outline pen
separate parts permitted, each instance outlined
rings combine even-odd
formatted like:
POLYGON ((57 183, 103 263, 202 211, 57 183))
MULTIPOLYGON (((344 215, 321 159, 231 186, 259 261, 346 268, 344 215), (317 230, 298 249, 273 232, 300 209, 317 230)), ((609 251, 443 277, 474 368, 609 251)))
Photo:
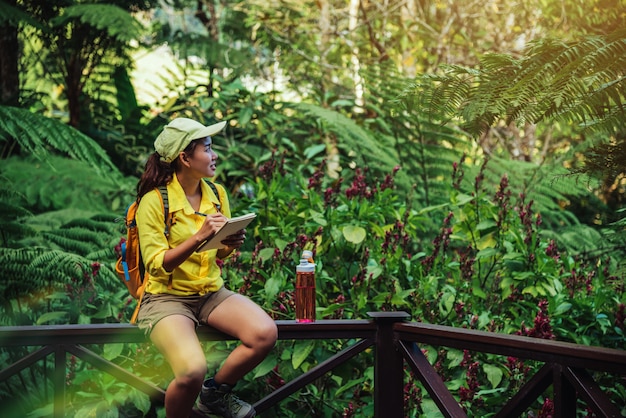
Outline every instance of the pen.
POLYGON ((195 211, 194 213, 197 215, 206 217, 208 215, 206 214, 201 212, 195 211))

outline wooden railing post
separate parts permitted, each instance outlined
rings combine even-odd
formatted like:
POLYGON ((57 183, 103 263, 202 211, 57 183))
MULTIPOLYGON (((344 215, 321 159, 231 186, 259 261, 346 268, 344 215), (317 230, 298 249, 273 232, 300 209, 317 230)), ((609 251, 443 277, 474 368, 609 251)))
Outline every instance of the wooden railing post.
POLYGON ((576 418, 576 391, 565 375, 563 366, 555 363, 553 366, 554 416, 562 418, 576 418))
POLYGON ((410 315, 405 312, 368 312, 369 316, 374 319, 377 326, 374 371, 374 414, 376 418, 404 418, 403 392, 404 386, 403 357, 397 346, 393 331, 394 323, 409 319, 410 315))
POLYGON ((54 370, 53 374, 54 390, 54 418, 61 418, 65 417, 65 400, 66 356, 66 352, 62 344, 55 345, 54 356, 54 370))

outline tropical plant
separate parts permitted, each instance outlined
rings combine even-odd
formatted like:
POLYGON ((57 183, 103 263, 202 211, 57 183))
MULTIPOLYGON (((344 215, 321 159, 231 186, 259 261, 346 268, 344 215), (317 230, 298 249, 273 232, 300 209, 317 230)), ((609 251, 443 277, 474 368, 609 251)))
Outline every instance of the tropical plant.
MULTIPOLYGON (((278 319, 294 317, 294 269, 302 249, 313 249, 317 266, 318 316, 324 318, 364 318, 367 311, 408 310, 415 320, 468 328, 616 347, 624 345, 624 287, 614 274, 616 259, 607 256, 593 257, 563 251, 550 237, 544 237, 542 218, 528 198, 514 193, 505 175, 496 189, 484 184, 485 163, 472 182, 466 179, 464 161, 453 165, 451 181, 446 182, 450 197, 447 204, 419 209, 396 193, 393 173, 378 179, 366 170, 344 171, 340 180, 325 178, 323 166, 307 180, 284 175, 283 166, 275 160, 268 161, 256 181, 254 200, 239 200, 240 205, 253 208, 259 215, 253 248, 249 246, 224 265, 229 285, 253 298, 278 319), (447 214, 437 234, 438 222, 428 215, 442 211, 447 214)), ((489 416, 536 365, 490 356, 481 356, 435 347, 423 347, 460 401, 475 416, 489 416)), ((348 374, 339 374, 290 400, 288 409, 299 414, 314 407, 313 415, 326 415, 326 397, 336 399, 335 415, 351 401, 354 416, 366 415, 371 402, 371 365, 367 359, 355 359, 348 374)), ((275 367, 264 366, 269 384, 288 380, 328 356, 327 347, 315 341, 277 348, 275 367)), ((408 405, 407 416, 427 416, 433 407, 416 393, 408 392, 407 397, 415 401, 408 405)), ((623 402, 623 388, 614 393, 617 404, 623 402)))

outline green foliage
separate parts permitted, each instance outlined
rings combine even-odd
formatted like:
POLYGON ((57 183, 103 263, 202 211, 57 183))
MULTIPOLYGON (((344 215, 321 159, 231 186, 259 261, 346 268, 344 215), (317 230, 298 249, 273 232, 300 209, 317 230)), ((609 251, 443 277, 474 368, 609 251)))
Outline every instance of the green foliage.
POLYGON ((138 21, 131 15, 127 11, 116 5, 110 4, 75 4, 64 8, 62 14, 52 19, 50 23, 54 27, 64 27, 69 23, 75 20, 89 27, 95 28, 99 30, 105 30, 110 37, 120 42, 129 42, 140 38, 143 32, 143 29, 138 21))
POLYGON ((422 104, 435 111, 447 110, 448 115, 461 115, 467 129, 476 136, 491 127, 500 119, 504 119, 506 125, 512 122, 522 125, 526 122, 535 123, 542 120, 555 120, 573 121, 583 128, 606 132, 624 129, 624 111, 623 103, 624 91, 624 81, 622 70, 625 65, 626 50, 625 33, 621 28, 606 36, 591 36, 569 43, 554 39, 545 39, 531 43, 522 58, 516 59, 510 55, 486 54, 481 61, 481 67, 477 69, 454 66, 445 67, 446 71, 440 75, 427 74, 420 77, 414 88, 414 93, 407 96, 410 102, 414 94, 422 104))
MULTIPOLYGON (((226 263, 225 274, 230 287, 250 296, 277 318, 294 318, 294 268, 302 248, 316 251, 319 318, 364 318, 367 311, 400 309, 411 312, 413 320, 622 348, 624 343, 623 237, 590 227, 599 219, 596 206, 583 224, 580 214, 563 210, 584 201, 597 205, 587 188, 597 187, 591 180, 563 175, 584 156, 602 173, 604 155, 623 148, 623 31, 561 43, 547 38, 530 45, 523 57, 492 53, 481 58, 480 67, 448 66, 445 74, 420 74, 412 87, 387 59, 415 68, 436 68, 445 53, 473 65, 478 52, 512 42, 476 42, 466 33, 493 32, 494 38, 510 36, 475 18, 461 31, 445 33, 447 10, 427 6, 406 22, 403 8, 375 14, 376 2, 363 6, 359 29, 349 29, 344 6, 315 21, 308 13, 316 4, 274 6, 260 1, 219 11, 225 19, 210 23, 187 19, 164 34, 185 62, 163 76, 165 89, 156 91, 160 116, 146 120, 137 102, 126 70, 127 42, 139 27, 112 4, 130 10, 150 8, 152 1, 116 1, 105 5, 50 2, 26 15, 0 1, 0 21, 16 27, 28 26, 21 39, 42 35, 42 43, 28 42, 22 99, 34 113, 0 106, 0 140, 3 158, 1 195, 6 214, 0 222, 3 244, 0 255, 3 324, 88 323, 126 321, 132 308, 126 291, 113 272, 114 248, 123 232, 116 220, 132 197, 134 182, 119 178, 116 167, 128 174, 137 174, 159 129, 172 116, 189 116, 206 123, 219 119, 229 121, 228 129, 214 141, 220 156, 217 180, 230 188, 234 212, 247 208, 260 214, 243 249, 226 263), (596 135, 577 146, 568 136, 557 151, 543 144, 548 157, 539 164, 514 161, 495 150, 485 166, 480 147, 469 135, 503 128, 500 119, 511 122, 559 121, 560 125, 542 126, 548 139, 552 130, 615 135, 613 143, 601 138, 596 160, 587 147, 600 141, 596 135), (88 137, 34 112, 67 118, 66 93, 75 99, 69 113, 88 137), (444 39, 471 52, 460 57, 428 39, 444 39), (72 84, 62 77, 70 56, 80 60, 72 84), (251 83, 248 73, 259 75, 284 91, 261 92, 259 77, 251 83), (431 9, 438 15, 434 23, 421 14, 431 9), (58 86, 72 87, 56 97, 50 94, 58 86), (79 45, 102 46, 94 55, 79 45), (415 39, 411 25, 426 28, 415 39), (335 32, 318 33, 324 24, 335 32), (316 99, 304 105, 299 96, 316 99), (185 34, 186 26, 201 29, 185 34), (366 93, 356 98, 357 86, 366 93)), ((475 416, 487 416, 520 388, 537 364, 437 347, 421 347, 454 394, 475 416)), ((373 367, 369 356, 362 354, 282 403, 274 412, 276 416, 372 416, 373 367)), ((77 415, 155 415, 142 395, 70 358, 67 395, 77 415)), ((284 341, 240 384, 245 398, 257 399, 342 349, 348 341, 284 341)), ((47 365, 39 364, 0 388, 1 400, 17 399, 16 416, 51 414, 47 365)), ((151 343, 94 347, 93 350, 165 388, 172 374, 151 343)), ((615 27, 620 8, 604 13, 585 13, 586 3, 576 0, 576 14, 589 20, 582 31, 597 33, 615 27)), ((407 387, 407 416, 432 416, 437 408, 418 385, 407 387)), ((236 343, 206 343, 208 365, 216 368, 236 343)), ((626 399, 625 385, 604 374, 599 380, 619 405, 626 399)), ((0 352, 3 363, 10 364, 27 354, 21 349, 0 352)), ((620 176, 618 155, 609 165, 616 179, 620 176)), ((535 8, 525 3, 523 16, 531 16, 535 8)), ((560 7, 546 17, 559 17, 560 7)), ((539 143, 527 155, 539 152, 539 143)), ((455 5, 453 12, 468 13, 455 5)))
POLYGON ((4 106, 0 106, 0 142, 3 146, 2 154, 4 158, 15 153, 14 147, 17 145, 23 154, 32 155, 44 161, 51 155, 50 148, 75 159, 84 161, 103 174, 115 169, 108 155, 91 138, 72 128, 55 120, 38 115, 23 109, 4 106))
MULTIPOLYGON (((253 298, 277 319, 294 318, 294 269, 302 249, 313 249, 317 266, 317 318, 365 318, 368 311, 391 310, 408 310, 414 320, 495 332, 509 333, 619 348, 625 343, 623 313, 620 320, 620 308, 626 300, 623 287, 614 272, 619 257, 576 252, 597 239, 597 232, 576 223, 577 236, 564 234, 561 241, 572 245, 570 250, 557 245, 543 229, 542 217, 528 197, 514 192, 505 175, 496 188, 484 182, 488 164, 483 164, 472 182, 464 181, 466 164, 456 165, 448 185, 449 200, 444 206, 416 208, 397 194, 391 177, 377 178, 366 171, 345 172, 339 181, 323 177, 323 166, 307 180, 283 176, 281 164, 271 165, 268 160, 263 178, 257 178, 256 194, 251 201, 239 200, 236 204, 255 208, 259 216, 254 228, 254 245, 226 262, 225 270, 229 285, 253 298), (439 226, 428 216, 434 212, 448 213, 439 226)), ((539 366, 531 364, 507 364, 503 359, 486 355, 464 358, 464 353, 433 347, 434 363, 442 363, 441 374, 475 416, 482 416, 514 393, 524 375, 539 366), (468 366, 477 361, 482 370, 472 377, 482 389, 479 393, 469 391, 468 366)), ((368 401, 355 395, 373 383, 367 373, 367 359, 355 359, 350 373, 334 381, 325 381, 309 391, 316 394, 314 407, 317 414, 324 414, 323 397, 338 392, 359 406, 368 401), (354 391, 342 389, 345 382, 353 382, 354 391)), ((281 360, 267 378, 289 380, 302 367, 322 360, 310 346, 300 346, 296 349, 278 348, 281 360)), ((298 395, 288 407, 293 411, 312 403, 306 392, 298 395)), ((429 406, 417 402, 416 411, 426 412, 429 406)))
POLYGON ((6 180, 12 183, 14 190, 19 191, 25 202, 26 207, 37 213, 73 208, 94 214, 109 210, 118 211, 122 206, 126 206, 128 197, 132 195, 132 185, 120 176, 111 171, 107 176, 82 162, 47 156, 43 163, 33 158, 11 158, 3 160, 3 166, 0 172, 6 180))
POLYGON ((391 171, 398 162, 399 158, 395 151, 390 137, 379 135, 361 126, 354 120, 335 110, 328 109, 312 104, 301 103, 295 107, 304 113, 305 117, 313 117, 321 126, 321 130, 325 132, 334 134, 339 140, 337 146, 342 150, 348 161, 353 156, 360 159, 353 162, 359 166, 373 166, 374 161, 376 163, 375 170, 382 173, 391 171), (356 154, 352 151, 359 148, 366 150, 372 150, 372 154, 376 156, 372 159, 369 153, 362 153, 356 154), (384 150, 386 152, 376 152, 384 150))

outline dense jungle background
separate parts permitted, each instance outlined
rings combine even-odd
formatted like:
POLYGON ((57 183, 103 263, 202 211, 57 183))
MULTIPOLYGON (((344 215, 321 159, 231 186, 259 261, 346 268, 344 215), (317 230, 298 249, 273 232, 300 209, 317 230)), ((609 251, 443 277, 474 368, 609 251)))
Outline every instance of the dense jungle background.
MULTIPOLYGON (((124 228, 123 216, 155 137, 171 117, 187 116, 207 124, 227 120, 227 130, 214 139, 219 158, 216 179, 229 190, 234 214, 250 210, 259 214, 244 247, 223 266, 228 286, 254 299, 277 319, 294 319, 294 269, 302 249, 313 249, 317 265, 317 318, 365 318, 368 311, 404 310, 416 321, 625 349, 624 202, 626 147, 626 0, 315 0, 110 0, 0 0, 0 192, 3 214, 0 218, 0 325, 128 322, 135 304, 113 270, 124 228)), ((424 352, 471 417, 490 417, 539 366, 517 359, 425 346, 424 352)), ((372 417, 373 358, 359 357, 280 404, 271 417, 372 417)), ((66 404, 75 417, 114 417, 165 416, 143 394, 73 358, 68 358, 66 404)), ((284 341, 237 387, 245 399, 258 399, 341 349, 345 341, 284 341)), ((0 408, 4 417, 42 417, 52 415, 51 382, 43 376, 52 363, 43 362, 0 384, 0 408)), ((172 373, 150 343, 92 347, 107 358, 164 388, 172 373)), ((405 400, 406 417, 436 417, 436 406, 407 368, 405 400)), ((626 416, 626 380, 609 375, 595 376, 626 416)), ((209 367, 215 367, 233 347, 229 342, 206 343, 209 367)), ((534 417, 552 416, 550 391, 527 414, 534 417)), ((28 353, 26 348, 0 350, 0 363, 5 367, 28 353)), ((577 416, 591 416, 582 404, 577 416)))

